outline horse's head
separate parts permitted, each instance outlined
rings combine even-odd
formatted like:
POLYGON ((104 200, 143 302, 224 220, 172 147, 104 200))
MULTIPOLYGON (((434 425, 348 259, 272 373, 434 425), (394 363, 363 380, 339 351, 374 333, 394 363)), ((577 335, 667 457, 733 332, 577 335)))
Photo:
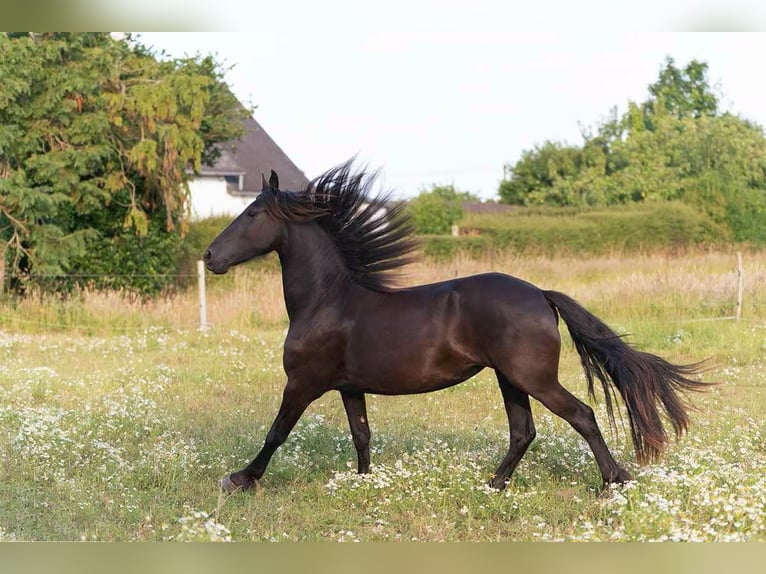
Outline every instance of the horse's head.
POLYGON ((203 258, 209 270, 217 274, 225 274, 231 266, 245 262, 258 256, 266 254, 276 249, 283 237, 285 224, 271 216, 265 209, 265 193, 279 193, 279 183, 277 174, 272 170, 269 182, 262 175, 263 185, 263 192, 213 240, 204 254, 203 258))

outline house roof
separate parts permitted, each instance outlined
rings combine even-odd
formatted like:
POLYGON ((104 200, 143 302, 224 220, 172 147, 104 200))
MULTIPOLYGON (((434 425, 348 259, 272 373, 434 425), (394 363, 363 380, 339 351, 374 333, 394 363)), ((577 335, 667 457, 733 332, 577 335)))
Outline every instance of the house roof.
POLYGON ((279 175, 280 188, 293 191, 302 190, 307 186, 309 180, 267 133, 256 120, 249 116, 243 121, 244 133, 240 139, 217 144, 222 153, 213 166, 204 165, 199 174, 203 176, 244 176, 242 191, 256 193, 261 191, 261 173, 268 177, 272 169, 279 175))

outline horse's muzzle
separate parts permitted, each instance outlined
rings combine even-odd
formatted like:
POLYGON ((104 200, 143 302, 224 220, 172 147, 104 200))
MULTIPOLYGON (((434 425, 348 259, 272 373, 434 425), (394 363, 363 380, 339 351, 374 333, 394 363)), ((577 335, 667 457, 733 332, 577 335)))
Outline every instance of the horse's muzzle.
POLYGON ((230 268, 230 264, 228 260, 214 260, 212 252, 208 249, 203 255, 203 260, 205 263, 208 270, 216 274, 225 274, 228 270, 230 268))

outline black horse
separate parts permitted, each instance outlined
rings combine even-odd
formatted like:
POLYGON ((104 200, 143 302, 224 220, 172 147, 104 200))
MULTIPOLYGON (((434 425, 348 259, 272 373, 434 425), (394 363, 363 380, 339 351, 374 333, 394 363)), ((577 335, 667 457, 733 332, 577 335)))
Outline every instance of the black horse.
POLYGON ((432 392, 463 382, 486 367, 494 369, 502 393, 510 429, 510 447, 489 485, 502 490, 536 434, 529 399, 530 395, 571 424, 591 447, 605 484, 627 482, 632 476, 613 459, 598 427, 592 409, 567 391, 558 381, 560 343, 558 316, 565 321, 585 371, 590 396, 594 396, 594 378, 603 386, 610 423, 614 424, 612 397, 617 390, 625 405, 638 462, 655 460, 669 441, 661 419, 660 406, 679 438, 688 426, 687 406, 678 391, 700 390, 707 384, 692 379, 700 365, 674 365, 657 356, 634 349, 605 324, 564 293, 543 290, 523 280, 499 273, 488 273, 399 290, 392 285, 391 271, 407 263, 415 246, 411 225, 401 205, 389 207, 384 195, 370 196, 373 177, 352 170, 351 161, 325 173, 300 192, 281 191, 274 171, 260 194, 211 244, 203 256, 209 270, 221 275, 231 267, 276 250, 282 266, 284 296, 290 324, 284 347, 284 368, 288 377, 280 409, 256 458, 245 468, 226 477, 221 484, 227 492, 250 487, 261 478, 273 453, 284 441, 308 405, 331 389, 340 392, 348 418, 361 474, 370 471, 370 433, 364 393, 392 395, 432 392))

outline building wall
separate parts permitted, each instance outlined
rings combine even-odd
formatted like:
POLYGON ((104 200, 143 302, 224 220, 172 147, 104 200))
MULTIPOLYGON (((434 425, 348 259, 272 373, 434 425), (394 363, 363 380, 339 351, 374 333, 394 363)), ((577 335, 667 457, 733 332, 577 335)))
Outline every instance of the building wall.
POLYGON ((221 177, 202 176, 195 178, 189 182, 189 186, 191 194, 191 212, 193 221, 213 216, 237 216, 255 199, 256 194, 234 194, 228 191, 225 179, 221 177))

